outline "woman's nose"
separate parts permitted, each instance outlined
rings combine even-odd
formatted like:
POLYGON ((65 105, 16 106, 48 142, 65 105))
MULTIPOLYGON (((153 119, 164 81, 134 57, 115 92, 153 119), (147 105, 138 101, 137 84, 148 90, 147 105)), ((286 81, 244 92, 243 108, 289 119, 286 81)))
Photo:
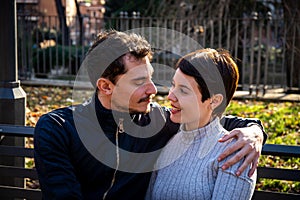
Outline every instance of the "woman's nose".
POLYGON ((171 88, 167 97, 168 100, 173 101, 177 101, 177 99, 175 95, 172 90, 171 88))

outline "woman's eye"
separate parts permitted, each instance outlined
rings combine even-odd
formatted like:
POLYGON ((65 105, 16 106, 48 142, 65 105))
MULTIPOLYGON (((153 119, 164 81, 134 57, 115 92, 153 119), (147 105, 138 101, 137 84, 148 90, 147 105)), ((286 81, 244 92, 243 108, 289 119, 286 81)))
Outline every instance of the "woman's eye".
POLYGON ((188 93, 184 88, 183 90, 181 87, 180 92, 184 94, 188 94, 188 93))

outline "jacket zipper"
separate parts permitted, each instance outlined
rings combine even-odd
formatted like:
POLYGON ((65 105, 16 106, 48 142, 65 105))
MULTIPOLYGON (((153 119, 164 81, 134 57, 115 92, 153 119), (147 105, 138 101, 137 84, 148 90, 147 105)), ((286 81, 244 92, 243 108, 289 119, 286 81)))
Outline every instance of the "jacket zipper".
POLYGON ((105 200, 108 193, 110 191, 114 184, 116 179, 116 174, 118 170, 119 166, 120 159, 119 156, 119 146, 118 139, 119 133, 124 133, 124 120, 123 118, 119 118, 119 121, 118 126, 116 132, 116 136, 115 140, 116 146, 116 167, 114 172, 113 175, 111 182, 111 184, 107 191, 104 194, 102 199, 105 200))

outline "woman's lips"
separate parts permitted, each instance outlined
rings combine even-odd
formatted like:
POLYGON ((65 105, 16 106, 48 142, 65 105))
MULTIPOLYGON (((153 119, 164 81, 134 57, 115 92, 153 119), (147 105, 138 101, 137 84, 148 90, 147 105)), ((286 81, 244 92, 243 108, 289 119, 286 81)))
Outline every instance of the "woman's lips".
POLYGON ((171 112, 172 114, 176 114, 180 112, 181 110, 181 109, 177 107, 172 105, 171 112))

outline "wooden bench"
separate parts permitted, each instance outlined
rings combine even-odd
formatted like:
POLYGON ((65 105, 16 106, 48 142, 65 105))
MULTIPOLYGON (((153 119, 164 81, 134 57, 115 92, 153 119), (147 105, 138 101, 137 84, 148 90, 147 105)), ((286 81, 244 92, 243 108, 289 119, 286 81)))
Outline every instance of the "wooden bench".
MULTIPOLYGON (((35 169, 30 169, 25 167, 25 165, 21 166, 13 166, 1 163, 0 164, 0 178, 6 178, 3 180, 9 180, 7 185, 1 181, 0 186, 0 199, 15 199, 13 198, 22 199, 27 199, 38 200, 42 199, 41 189, 33 189, 27 188, 25 183, 25 179, 38 180, 38 177, 35 169), (15 186, 15 181, 10 181, 15 180, 18 182, 15 186)), ((32 138, 34 129, 33 127, 29 127, 12 125, 0 125, 0 157, 6 157, 16 159, 22 159, 24 164, 26 158, 33 158, 34 154, 32 148, 25 148, 24 145, 19 146, 9 145, 3 145, 5 139, 15 137, 19 139, 30 138, 32 138)))
MULTIPOLYGON (((263 167, 258 167, 257 175, 257 181, 260 178, 273 179, 291 181, 300 181, 300 169, 285 169, 281 168, 263 167)), ((268 155, 284 157, 293 157, 300 158, 300 146, 279 145, 271 144, 265 144, 262 151, 262 155, 268 155)), ((300 194, 290 193, 285 193, 270 191, 262 191, 256 190, 254 193, 252 200, 267 200, 271 199, 278 200, 299 200, 300 198, 300 194)))
MULTIPOLYGON (((300 181, 300 169, 296 170, 266 167, 258 167, 258 178, 276 179, 283 180, 300 181)), ((41 199, 41 191, 38 189, 31 189, 23 187, 18 187, 6 185, 0 185, 0 199, 12 197, 16 198, 33 199, 41 199)), ((300 146, 277 145, 267 144, 263 148, 262 155, 268 155, 290 157, 300 157, 300 146)), ((37 179, 36 169, 28 169, 24 167, 6 166, 0 164, 0 176, 8 176, 14 178, 24 178, 37 179)), ((3 136, 8 137, 27 137, 32 138, 34 128, 30 127, 10 125, 0 125, 0 133, 1 139, 3 136)), ((270 191, 261 191, 255 190, 252 200, 266 200, 270 199, 283 200, 287 200, 300 199, 300 194, 288 193, 282 193, 270 191)), ((2 145, 0 139, 0 156, 25 157, 33 158, 33 149, 29 148, 20 147, 14 146, 6 146, 2 145)))

